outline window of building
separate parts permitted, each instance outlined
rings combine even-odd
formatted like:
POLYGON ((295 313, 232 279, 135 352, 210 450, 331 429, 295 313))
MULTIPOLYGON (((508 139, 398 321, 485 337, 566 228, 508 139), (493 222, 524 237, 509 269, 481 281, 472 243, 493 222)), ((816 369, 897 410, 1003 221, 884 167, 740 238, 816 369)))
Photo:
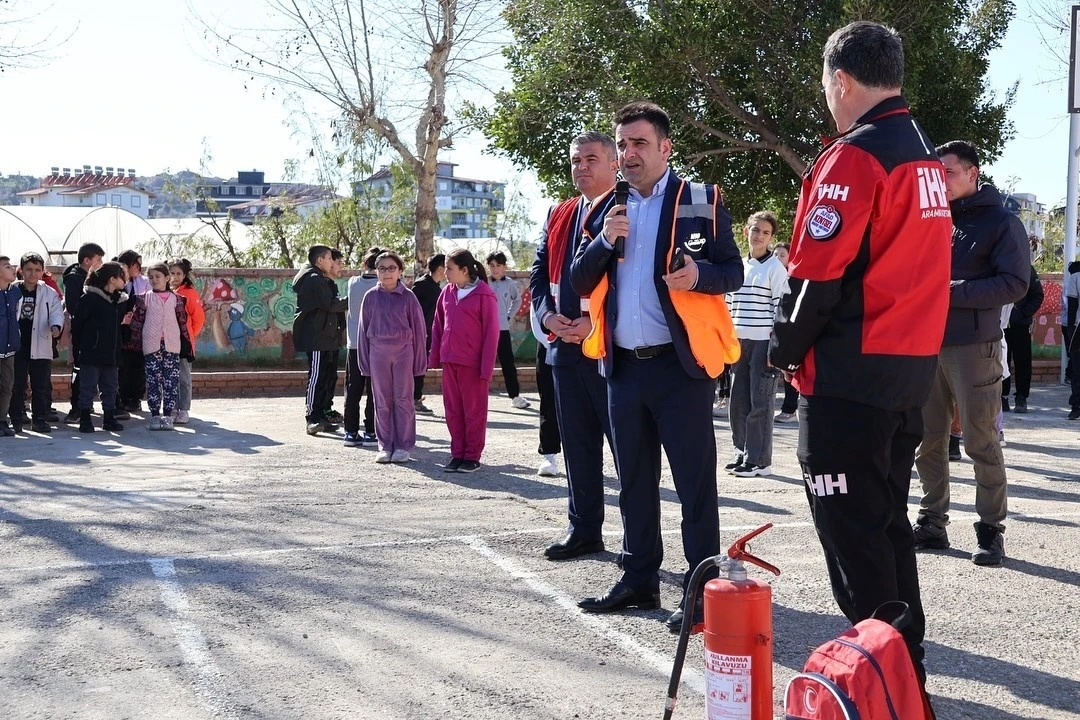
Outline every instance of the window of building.
POLYGON ((111 204, 116 207, 121 207, 122 203, 122 196, 119 194, 112 194, 110 200, 111 204))
POLYGON ((229 194, 230 196, 234 196, 237 194, 236 191, 237 188, 234 186, 230 186, 229 189, 229 194))
POLYGON ((142 200, 141 196, 133 194, 131 197, 131 207, 136 208, 141 207, 141 200, 142 200))
POLYGON ((95 204, 99 206, 105 206, 107 203, 106 194, 102 193, 95 194, 95 204))
POLYGON ((251 196, 253 195, 253 187, 251 186, 247 186, 246 189, 246 195, 251 196))
POLYGON ((444 192, 449 190, 449 182, 444 180, 438 182, 438 189, 444 192))

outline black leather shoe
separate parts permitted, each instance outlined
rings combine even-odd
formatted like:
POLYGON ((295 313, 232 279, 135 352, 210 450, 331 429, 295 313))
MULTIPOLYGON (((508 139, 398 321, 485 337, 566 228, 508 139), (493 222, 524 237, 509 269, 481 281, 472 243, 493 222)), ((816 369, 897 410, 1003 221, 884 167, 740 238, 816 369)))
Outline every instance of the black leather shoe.
POLYGON ((602 540, 587 540, 583 537, 568 533, 563 540, 554 543, 545 548, 544 555, 550 560, 564 560, 574 558, 582 555, 601 552, 605 549, 602 540))
MULTIPOLYGON (((684 617, 684 611, 681 601, 679 607, 674 611, 670 617, 665 620, 665 624, 670 632, 678 634, 681 630, 684 617)), ((696 634, 702 632, 704 628, 704 624, 703 609, 699 606, 696 611, 694 621, 691 627, 691 634, 696 634)))
POLYGON ((584 598, 578 602, 578 606, 587 612, 600 613, 615 612, 634 607, 647 610, 658 609, 660 605, 660 597, 659 592, 639 592, 620 581, 615 584, 605 595, 598 597, 590 597, 584 598))

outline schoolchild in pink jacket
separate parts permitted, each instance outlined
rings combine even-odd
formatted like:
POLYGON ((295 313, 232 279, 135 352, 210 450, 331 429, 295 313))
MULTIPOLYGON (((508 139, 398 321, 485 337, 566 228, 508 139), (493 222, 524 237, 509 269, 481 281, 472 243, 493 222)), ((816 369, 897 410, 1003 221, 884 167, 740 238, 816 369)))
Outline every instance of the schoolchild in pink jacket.
POLYGON ((442 388, 446 419, 451 438, 451 460, 445 467, 445 472, 473 472, 481 467, 479 462, 486 440, 489 386, 495 363, 499 338, 498 304, 494 291, 487 285, 485 269, 467 249, 457 249, 446 257, 447 285, 440 295, 431 330, 431 346, 428 365, 434 368, 443 367, 442 388))
POLYGON ((361 302, 357 332, 357 360, 361 376, 371 378, 375 409, 375 428, 379 449, 376 459, 377 463, 408 462, 416 440, 416 417, 413 393, 415 377, 423 375, 426 369, 426 325, 421 307, 415 296, 400 280, 405 266, 400 256, 392 252, 383 252, 374 259, 379 283, 366 292, 361 302))

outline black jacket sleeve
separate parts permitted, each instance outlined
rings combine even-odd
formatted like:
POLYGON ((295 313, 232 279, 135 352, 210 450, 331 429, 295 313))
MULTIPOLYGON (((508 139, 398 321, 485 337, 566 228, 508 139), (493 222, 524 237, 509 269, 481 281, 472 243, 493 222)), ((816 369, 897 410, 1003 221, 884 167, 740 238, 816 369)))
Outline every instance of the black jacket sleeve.
POLYGON ((1026 231, 1019 219, 1010 214, 1005 218, 990 254, 991 271, 987 277, 963 281, 953 285, 950 297, 950 308, 986 309, 1000 308, 1023 298, 1027 290, 1029 277, 1031 272, 1030 247, 1026 231))
MULTIPOLYGON (((556 313, 557 309, 550 288, 550 276, 548 270, 548 244, 549 224, 553 207, 549 209, 548 214, 543 225, 540 238, 530 276, 530 292, 533 310, 536 316, 541 322, 547 313, 556 313)), ((545 326, 543 330, 549 330, 545 326)))
POLYGON ((1042 304, 1044 299, 1044 290, 1036 270, 1032 266, 1027 292, 1021 300, 1015 303, 1010 315, 1010 327, 1024 327, 1029 326, 1042 304))

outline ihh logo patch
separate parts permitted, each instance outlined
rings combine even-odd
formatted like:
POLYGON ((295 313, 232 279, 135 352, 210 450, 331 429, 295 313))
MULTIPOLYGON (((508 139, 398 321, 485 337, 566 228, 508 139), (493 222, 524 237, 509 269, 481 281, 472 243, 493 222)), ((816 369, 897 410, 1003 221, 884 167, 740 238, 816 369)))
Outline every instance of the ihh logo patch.
POLYGON ((811 493, 818 497, 822 497, 831 496, 835 494, 848 494, 848 489, 846 478, 846 474, 842 473, 836 474, 811 475, 804 473, 804 480, 811 493))
POLYGON ((806 230, 808 235, 815 240, 824 241, 836 236, 842 226, 842 219, 840 214, 833 205, 818 205, 810 212, 806 222, 806 230))

